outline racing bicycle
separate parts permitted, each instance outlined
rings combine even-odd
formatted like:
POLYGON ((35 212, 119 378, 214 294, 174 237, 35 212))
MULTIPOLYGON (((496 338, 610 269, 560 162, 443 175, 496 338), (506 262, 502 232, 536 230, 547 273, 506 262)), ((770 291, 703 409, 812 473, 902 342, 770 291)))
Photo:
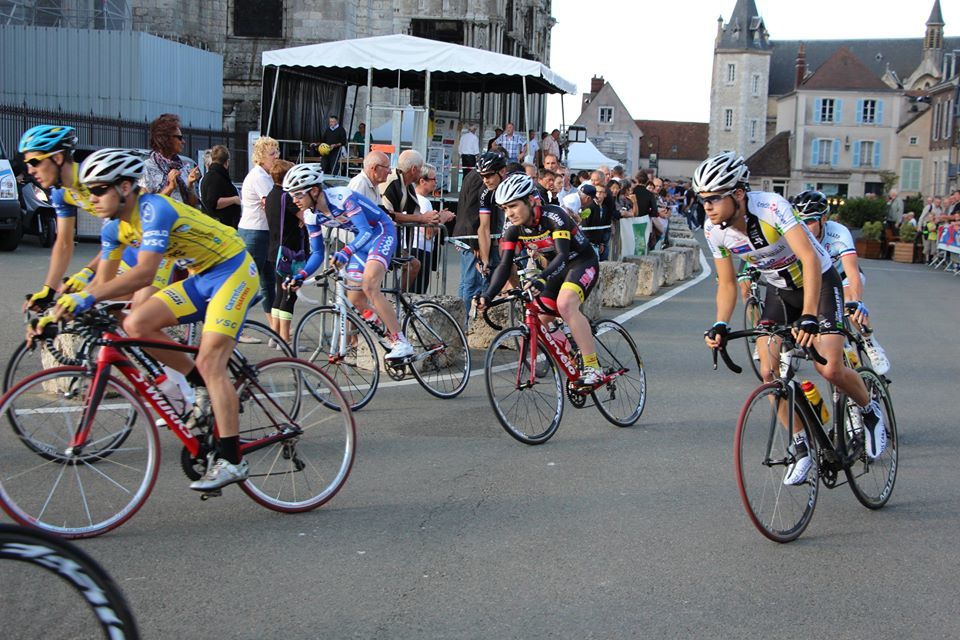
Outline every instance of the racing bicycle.
MULTIPOLYGON (((832 410, 832 418, 824 425, 795 376, 798 353, 790 327, 765 324, 756 329, 732 332, 725 337, 725 344, 732 340, 751 337, 781 338, 779 377, 759 386, 749 395, 740 412, 735 433, 734 454, 736 479, 743 504, 752 523, 765 537, 780 543, 790 542, 801 535, 811 520, 818 499, 820 483, 830 489, 848 484, 859 502, 869 509, 880 509, 888 502, 895 484, 899 458, 897 426, 891 399, 884 379, 868 367, 861 366, 857 371, 867 388, 871 400, 876 400, 881 408, 887 432, 887 447, 876 460, 866 454, 863 419, 859 408, 836 388, 824 401, 832 410), (798 458, 792 435, 801 429, 805 432, 809 454, 813 463, 805 481, 797 485, 784 485, 788 469, 798 458)), ((712 353, 716 370, 718 353, 731 371, 741 373, 742 369, 731 360, 724 345, 712 353)), ((812 346, 801 351, 809 358, 823 364, 827 363, 812 346)))
MULTIPOLYGON (((132 517, 148 498, 158 475, 160 456, 158 430, 146 407, 151 406, 169 430, 184 444, 180 456, 181 469, 190 480, 199 479, 217 455, 216 425, 212 418, 188 426, 159 387, 164 369, 144 349, 163 349, 197 355, 199 348, 181 343, 123 337, 117 333, 117 322, 109 306, 101 306, 74 319, 73 331, 91 339, 97 351, 95 361, 43 370, 18 383, 0 399, 0 414, 13 428, 0 430, 0 506, 17 522, 68 538, 92 537, 114 529, 132 517)), ((253 364, 235 350, 227 366, 239 394, 240 450, 250 466, 250 477, 239 485, 248 496, 269 509, 290 513, 311 510, 327 502, 342 488, 350 472, 355 454, 355 423, 346 399, 327 374, 305 361, 280 357, 253 364)), ((51 328, 45 335, 47 348, 56 353, 51 328)), ((220 489, 201 494, 203 499, 221 495, 220 489)))

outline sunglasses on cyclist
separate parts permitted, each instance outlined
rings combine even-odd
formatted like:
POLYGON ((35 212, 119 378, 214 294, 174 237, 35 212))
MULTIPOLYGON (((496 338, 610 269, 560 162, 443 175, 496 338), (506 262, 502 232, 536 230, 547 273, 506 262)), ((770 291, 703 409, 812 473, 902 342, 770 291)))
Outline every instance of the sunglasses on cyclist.
POLYGON ((305 190, 290 193, 291 198, 295 200, 301 200, 309 195, 309 189, 305 190))
POLYGON ((98 197, 102 197, 115 187, 113 184, 102 184, 89 186, 87 188, 91 195, 98 197))
POLYGON ((732 194, 735 190, 731 190, 726 192, 709 196, 697 196, 699 203, 703 205, 715 205, 724 199, 732 194))
POLYGON ((62 150, 57 150, 48 153, 37 156, 25 161, 25 163, 31 167, 36 167, 40 165, 43 161, 57 154, 62 152, 62 150))

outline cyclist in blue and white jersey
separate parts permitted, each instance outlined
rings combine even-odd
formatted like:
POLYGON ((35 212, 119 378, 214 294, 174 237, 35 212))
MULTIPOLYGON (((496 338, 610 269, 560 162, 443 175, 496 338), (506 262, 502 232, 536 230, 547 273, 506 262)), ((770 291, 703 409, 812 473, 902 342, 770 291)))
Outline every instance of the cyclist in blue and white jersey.
POLYGON ((345 187, 323 188, 324 176, 321 165, 316 163, 294 165, 285 175, 283 186, 303 213, 303 219, 309 235, 311 254, 303 269, 291 277, 291 286, 298 287, 323 264, 325 250, 321 227, 344 228, 354 231, 354 239, 331 256, 330 261, 333 266, 344 268, 347 280, 360 285, 362 292, 348 291, 348 297, 361 312, 366 310, 368 300, 384 324, 393 343, 392 349, 385 357, 389 360, 402 360, 413 355, 413 348, 400 330, 400 325, 393 307, 381 291, 381 286, 396 248, 396 231, 393 222, 385 211, 359 194, 345 187))
MULTIPOLYGON (((737 300, 736 272, 732 262, 735 255, 757 267, 767 280, 767 297, 762 318, 784 325, 792 324, 798 346, 814 346, 827 361, 825 365, 815 364, 819 374, 844 393, 861 408, 865 430, 867 455, 878 458, 886 446, 887 436, 883 417, 876 401, 872 401, 860 374, 844 365, 842 326, 842 283, 827 252, 800 221, 791 204, 778 194, 749 191, 749 169, 738 154, 726 152, 704 160, 694 173, 693 187, 705 209, 708 219, 704 226, 705 236, 713 254, 717 271, 716 322, 705 334, 705 341, 710 348, 722 347, 737 300)), ((802 425, 796 425, 793 436, 798 458, 784 478, 784 484, 798 484, 804 481, 812 465, 802 425)), ((762 337, 757 340, 763 380, 772 381, 779 345, 768 348, 769 339, 762 337)))
POLYGON ((826 196, 819 191, 807 190, 794 197, 793 203, 802 220, 814 236, 830 255, 834 266, 841 277, 846 304, 856 304, 857 308, 851 319, 864 330, 863 335, 867 353, 873 368, 880 375, 887 373, 890 367, 889 360, 870 327, 869 310, 862 301, 863 289, 867 279, 860 269, 853 239, 848 229, 839 222, 823 219, 830 209, 826 196))

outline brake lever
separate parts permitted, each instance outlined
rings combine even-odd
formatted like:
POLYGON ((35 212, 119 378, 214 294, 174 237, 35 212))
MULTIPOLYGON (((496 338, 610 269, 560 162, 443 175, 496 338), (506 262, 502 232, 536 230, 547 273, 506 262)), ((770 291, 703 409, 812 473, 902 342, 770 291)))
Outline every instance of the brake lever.
POLYGON ((804 348, 809 357, 817 363, 823 365, 827 365, 827 360, 821 356, 814 346, 811 345, 804 348))

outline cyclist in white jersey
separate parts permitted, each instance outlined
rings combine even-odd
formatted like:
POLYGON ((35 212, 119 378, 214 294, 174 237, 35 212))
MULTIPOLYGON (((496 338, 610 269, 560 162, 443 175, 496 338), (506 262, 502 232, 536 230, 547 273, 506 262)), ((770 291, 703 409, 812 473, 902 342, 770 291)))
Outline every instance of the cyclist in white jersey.
MULTIPOLYGON (((882 415, 876 402, 872 401, 859 374, 845 365, 842 353, 844 338, 839 332, 842 325, 842 284, 827 252, 800 221, 790 203, 777 194, 749 191, 749 171, 741 156, 731 152, 725 152, 704 161, 693 174, 693 187, 704 207, 708 219, 703 228, 714 257, 717 273, 716 322, 705 334, 705 343, 712 348, 722 347, 737 300, 736 272, 731 258, 735 255, 757 267, 767 279, 767 299, 762 318, 782 324, 792 323, 794 336, 799 346, 814 346, 826 361, 826 365, 814 364, 821 375, 861 407, 865 429, 867 455, 876 459, 886 447, 887 435, 882 415)), ((797 458, 784 478, 784 484, 798 484, 804 481, 812 465, 802 424, 796 423, 793 436, 797 458)), ((758 338, 763 380, 772 380, 779 344, 768 344, 768 338, 758 338)))
POLYGON ((813 235, 827 251, 842 280, 845 305, 857 305, 852 319, 863 334, 867 352, 874 370, 881 376, 889 371, 890 363, 872 331, 869 320, 869 310, 861 300, 866 279, 860 268, 853 239, 848 229, 838 222, 823 219, 829 209, 826 196, 819 191, 807 190, 794 197, 793 203, 802 220, 813 235))

